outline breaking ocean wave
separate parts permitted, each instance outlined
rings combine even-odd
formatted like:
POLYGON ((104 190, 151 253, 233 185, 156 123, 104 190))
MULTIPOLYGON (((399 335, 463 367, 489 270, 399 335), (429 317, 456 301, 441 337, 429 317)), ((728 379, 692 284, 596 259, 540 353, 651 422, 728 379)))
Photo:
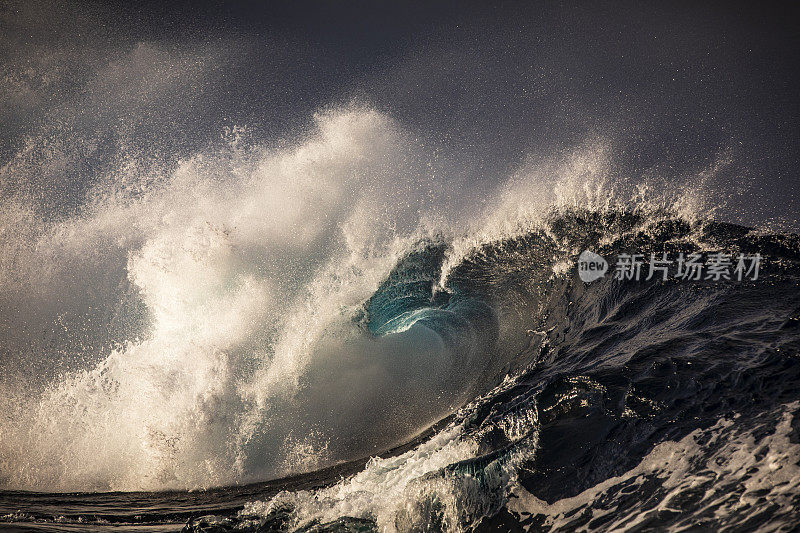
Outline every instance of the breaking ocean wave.
POLYGON ((530 163, 479 202, 464 202, 459 176, 431 181, 428 149, 383 113, 359 108, 319 113, 305 138, 277 147, 250 142, 243 130, 230 130, 220 144, 183 161, 166 176, 124 167, 121 180, 96 186, 86 207, 74 215, 43 219, 24 195, 10 196, 3 217, 2 295, 7 337, 0 443, 0 482, 8 498, 2 520, 19 524, 155 525, 198 531, 404 531, 629 529, 700 527, 788 530, 800 519, 799 419, 800 413, 800 239, 794 234, 721 222, 705 207, 721 203, 700 185, 726 164, 724 155, 687 186, 674 181, 632 185, 616 175, 612 148, 597 140, 551 161, 530 163), (611 261, 621 254, 741 254, 762 260, 757 279, 616 279, 611 272, 590 284, 580 280, 575 262, 585 249, 611 261), (45 500, 61 497, 72 511, 54 513, 45 500), (165 497, 183 502, 159 512, 165 497), (124 503, 136 512, 108 511, 124 503))

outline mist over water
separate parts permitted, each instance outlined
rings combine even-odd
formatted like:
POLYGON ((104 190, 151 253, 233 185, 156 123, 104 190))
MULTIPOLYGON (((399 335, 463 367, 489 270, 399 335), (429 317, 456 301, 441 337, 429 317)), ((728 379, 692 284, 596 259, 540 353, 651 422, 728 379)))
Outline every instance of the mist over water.
MULTIPOLYGON (((15 411, 4 440, 4 473, 10 486, 112 489, 210 486, 280 475, 347 458, 343 453, 368 453, 411 435, 447 413, 459 391, 447 390, 457 357, 470 358, 471 347, 448 346, 432 332, 406 333, 409 341, 362 341, 353 316, 420 231, 421 217, 433 206, 447 206, 446 184, 429 180, 418 149, 389 118, 372 110, 354 109, 317 115, 314 129, 300 142, 279 150, 248 143, 234 130, 215 149, 178 163, 172 174, 130 196, 119 190, 98 192, 83 213, 38 229, 15 212, 22 234, 8 233, 8 256, 16 259, 3 276, 11 319, 20 324, 60 322, 63 356, 52 361, 38 354, 37 371, 50 381, 14 392, 14 368, 9 364, 6 400, 15 411), (372 430, 365 449, 349 446, 336 450, 330 440, 338 425, 355 429, 372 430), (388 431, 375 416, 393 417, 392 408, 421 413, 417 422, 388 431), (103 327, 118 324, 120 339, 103 338, 103 327), (429 386, 416 379, 408 391, 396 382, 433 375, 429 386), (31 294, 59 303, 49 306, 29 302, 31 294), (97 339, 81 329, 99 320, 97 339), (89 338, 87 350, 80 343, 80 333, 89 338), (369 407, 384 415, 361 413, 369 407), (404 360, 412 356, 422 359, 414 364, 404 360), (333 419, 321 410, 337 410, 333 419)), ((11 326, 6 346, 26 346, 39 332, 11 326)))

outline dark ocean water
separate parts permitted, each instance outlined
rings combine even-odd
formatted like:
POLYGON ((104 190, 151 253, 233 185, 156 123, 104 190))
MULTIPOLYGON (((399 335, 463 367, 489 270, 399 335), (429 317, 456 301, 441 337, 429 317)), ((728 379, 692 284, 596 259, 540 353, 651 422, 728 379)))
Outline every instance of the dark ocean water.
MULTIPOLYGON (((380 531, 525 530, 535 531, 622 530, 793 531, 800 522, 800 238, 796 235, 768 234, 729 224, 688 220, 663 212, 567 210, 553 214, 541 229, 477 245, 455 263, 446 261, 452 244, 443 239, 421 240, 400 261, 354 319, 365 337, 412 339, 407 332, 434 331, 456 354, 470 349, 479 355, 481 371, 455 372, 462 407, 421 436, 378 458, 347 463, 301 476, 259 484, 190 492, 51 494, 13 491, 0 493, 1 526, 22 531, 380 531), (623 253, 664 254, 761 254, 758 279, 682 279, 620 280, 613 278, 614 258, 623 253), (576 257, 588 248, 611 262, 611 272, 593 283, 578 279, 576 257)), ((360 438, 351 433, 343 442, 360 438)))

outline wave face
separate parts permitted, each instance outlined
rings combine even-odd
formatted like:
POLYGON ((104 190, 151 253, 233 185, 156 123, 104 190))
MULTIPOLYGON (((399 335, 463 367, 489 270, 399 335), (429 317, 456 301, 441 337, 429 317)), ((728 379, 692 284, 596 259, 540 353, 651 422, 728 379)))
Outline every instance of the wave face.
POLYGON ((401 260, 367 305, 369 330, 378 335, 392 335, 423 325, 445 337, 476 332, 494 339, 481 355, 492 363, 481 366, 489 382, 504 374, 503 382, 458 410, 434 436, 399 456, 372 459, 360 473, 319 490, 282 492, 269 500, 248 504, 237 518, 206 517, 190 521, 187 530, 210 526, 312 531, 514 529, 521 527, 550 531, 693 528, 720 530, 735 526, 749 530, 791 527, 797 523, 800 494, 800 362, 797 351, 800 346, 800 239, 794 235, 760 235, 740 226, 689 221, 663 213, 569 210, 553 214, 541 230, 482 244, 442 271, 443 244, 426 243, 401 260), (607 257, 633 248, 649 254, 724 250, 763 254, 763 277, 752 281, 620 281, 607 277, 588 286, 578 279, 576 267, 563 271, 561 261, 574 260, 585 246, 607 257), (500 326, 480 328, 492 315, 500 326))
POLYGON ((124 167, 91 191, 89 204, 76 214, 44 218, 25 195, 9 196, 3 216, 2 317, 6 335, 0 393, 0 485, 7 490, 60 491, 156 491, 231 486, 321 471, 315 487, 252 499, 240 513, 192 519, 186 527, 252 530, 451 530, 526 527, 555 530, 745 524, 761 528, 797 523, 800 480, 798 465, 800 245, 797 235, 769 233, 714 221, 706 205, 719 203, 694 183, 629 183, 615 176, 613 149, 594 141, 561 158, 525 167, 480 200, 457 193, 464 184, 456 171, 443 179, 431 172, 431 153, 387 116, 373 110, 350 108, 319 113, 309 133, 279 147, 254 143, 238 130, 164 174, 124 167), (607 258, 624 253, 759 253, 763 260, 758 280, 579 281, 574 262, 587 248, 607 258), (341 481, 324 468, 370 457, 364 468, 341 481))

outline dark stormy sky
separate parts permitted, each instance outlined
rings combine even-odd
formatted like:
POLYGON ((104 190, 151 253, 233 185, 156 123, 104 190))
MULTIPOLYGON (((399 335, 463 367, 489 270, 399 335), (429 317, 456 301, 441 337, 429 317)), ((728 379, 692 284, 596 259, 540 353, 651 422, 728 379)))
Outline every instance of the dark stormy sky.
POLYGON ((452 154, 480 180, 498 180, 529 158, 568 151, 594 137, 613 143, 621 174, 691 175, 721 159, 728 161, 717 186, 736 193, 730 208, 746 223, 778 218, 788 224, 798 217, 798 57, 799 51, 797 7, 759 2, 526 2, 235 2, 123 3, 11 1, 0 5, 0 157, 5 166, 3 194, 23 192, 40 199, 44 216, 79 209, 95 180, 122 157, 147 156, 153 165, 167 167, 217 138, 224 127, 247 125, 254 137, 272 142, 289 142, 310 124, 314 111, 356 102, 386 113, 419 138, 452 154))

